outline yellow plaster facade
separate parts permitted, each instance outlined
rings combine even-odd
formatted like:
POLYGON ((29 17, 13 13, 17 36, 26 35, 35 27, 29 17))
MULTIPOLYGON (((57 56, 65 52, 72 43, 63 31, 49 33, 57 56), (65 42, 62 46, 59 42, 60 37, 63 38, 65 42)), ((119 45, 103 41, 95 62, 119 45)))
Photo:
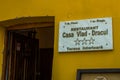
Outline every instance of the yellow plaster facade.
MULTIPOLYGON (((120 9, 119 11, 120 5, 120 0, 16 0, 2 0, 0 3, 1 7, 0 8, 1 12, 0 13, 0 21, 22 17, 37 16, 55 16, 54 43, 54 54, 53 63, 52 80, 76 80, 76 70, 79 69, 107 68, 120 68, 120 32, 120 9), (101 18, 103 17, 112 17, 113 21, 113 41, 114 49, 111 51, 104 51, 84 52, 80 52, 74 53, 76 52, 68 53, 58 53, 58 42, 59 22, 62 21, 73 20, 77 20, 93 18, 101 18)), ((3 58, 4 40, 4 34, 5 30, 4 26, 0 26, 0 75, 2 75, 2 66, 3 58)))

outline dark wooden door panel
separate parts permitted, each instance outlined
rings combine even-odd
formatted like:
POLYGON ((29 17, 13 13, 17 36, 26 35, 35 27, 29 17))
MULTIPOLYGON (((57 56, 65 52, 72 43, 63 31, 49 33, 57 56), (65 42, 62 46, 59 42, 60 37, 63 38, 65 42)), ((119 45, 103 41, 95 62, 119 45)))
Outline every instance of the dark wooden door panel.
POLYGON ((8 69, 9 69, 8 76, 9 74, 8 80, 35 80, 36 76, 35 74, 36 72, 36 58, 35 58, 38 52, 39 46, 39 40, 25 36, 15 33, 11 32, 13 33, 10 33, 11 39, 10 39, 11 41, 9 42, 13 43, 9 46, 11 47, 9 51, 10 51, 10 56, 8 57, 10 57, 8 61, 9 61, 9 64, 8 69))
POLYGON ((39 56, 38 60, 37 69, 37 74, 38 72, 36 80, 51 80, 52 72, 52 68, 53 54, 53 48, 41 48, 43 49, 39 49, 39 54, 38 58, 39 56))

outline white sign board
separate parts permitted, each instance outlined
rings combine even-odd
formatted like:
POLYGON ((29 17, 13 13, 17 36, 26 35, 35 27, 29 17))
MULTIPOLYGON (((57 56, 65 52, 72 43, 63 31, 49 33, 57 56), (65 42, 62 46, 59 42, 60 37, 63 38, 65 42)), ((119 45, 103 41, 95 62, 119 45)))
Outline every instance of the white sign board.
POLYGON ((59 52, 64 52, 81 51, 86 51, 103 50, 112 50, 113 48, 112 30, 112 18, 95 18, 97 19, 92 19, 80 20, 68 21, 60 22, 59 27, 59 44, 58 48, 59 52))

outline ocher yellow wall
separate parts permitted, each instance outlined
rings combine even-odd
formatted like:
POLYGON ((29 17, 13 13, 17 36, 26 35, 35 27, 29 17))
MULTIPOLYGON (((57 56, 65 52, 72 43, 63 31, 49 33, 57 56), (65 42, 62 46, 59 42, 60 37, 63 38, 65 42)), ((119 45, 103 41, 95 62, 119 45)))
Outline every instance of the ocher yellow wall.
MULTIPOLYGON (((76 69, 89 68, 120 68, 120 41, 120 9, 119 11, 120 5, 120 0, 1 0, 0 3, 0 18, 1 22, 3 20, 12 19, 18 17, 38 16, 55 16, 55 33, 54 52, 53 73, 52 77, 53 79, 54 80, 75 80, 76 78, 76 69), (113 30, 114 50, 112 51, 106 51, 90 52, 86 52, 68 53, 58 53, 58 37, 59 23, 60 21, 71 20, 75 20, 93 18, 97 18, 101 17, 112 17, 113 19, 113 30)), ((0 46, 0 51, 2 51, 3 46, 3 41, 1 37, 0 39, 0 43, 2 46, 0 46)), ((2 54, 0 57, 0 62, 2 62, 2 54)), ((3 37, 3 36, 1 33, 0 35, 3 37)), ((1 66, 0 68, 0 73, 1 71, 1 66)))

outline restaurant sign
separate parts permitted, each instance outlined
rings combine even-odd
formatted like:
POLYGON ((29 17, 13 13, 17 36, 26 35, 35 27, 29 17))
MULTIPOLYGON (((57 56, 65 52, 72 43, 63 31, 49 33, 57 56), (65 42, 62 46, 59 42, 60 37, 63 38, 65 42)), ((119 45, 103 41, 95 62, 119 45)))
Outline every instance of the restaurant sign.
POLYGON ((59 27, 59 44, 58 48, 59 52, 65 52, 82 51, 87 51, 104 50, 111 50, 113 49, 113 45, 112 30, 112 18, 110 17, 106 18, 100 18, 92 19, 78 20, 68 21, 60 22, 59 27))

